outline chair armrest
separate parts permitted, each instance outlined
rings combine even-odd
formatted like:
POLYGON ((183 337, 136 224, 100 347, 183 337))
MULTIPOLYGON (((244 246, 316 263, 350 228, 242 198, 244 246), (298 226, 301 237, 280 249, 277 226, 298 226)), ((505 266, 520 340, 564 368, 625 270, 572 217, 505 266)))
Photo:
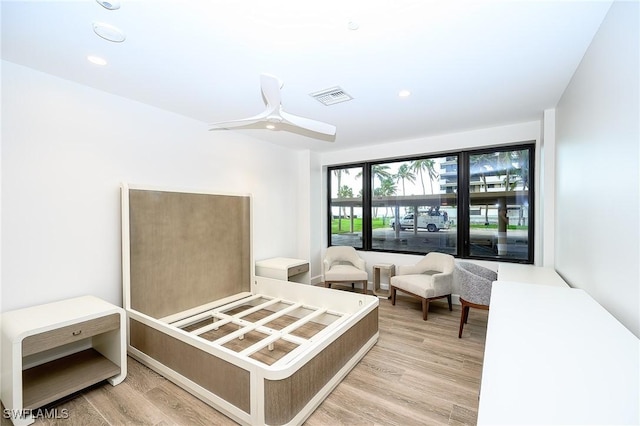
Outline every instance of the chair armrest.
POLYGON ((436 294, 448 294, 452 293, 453 289, 453 273, 442 273, 437 273, 432 275, 433 284, 436 294))
POLYGON ((328 271, 331 265, 331 263, 328 259, 324 259, 323 262, 323 272, 324 272, 328 271))
POLYGON ((364 259, 358 258, 360 259, 354 259, 354 266, 361 270, 366 271, 366 263, 364 259))
POLYGON ((462 262, 455 267, 459 268, 462 272, 462 273, 469 274, 480 277, 487 280, 492 281, 490 282, 497 280, 497 273, 490 269, 473 263, 467 262, 462 262))
POLYGON ((488 306, 490 303, 492 284, 493 282, 478 276, 473 282, 466 282, 461 285, 460 292, 460 296, 470 302, 488 306))
POLYGON ((479 276, 483 279, 488 281, 490 283, 496 280, 497 280, 497 273, 494 271, 483 267, 473 270, 473 273, 479 276))

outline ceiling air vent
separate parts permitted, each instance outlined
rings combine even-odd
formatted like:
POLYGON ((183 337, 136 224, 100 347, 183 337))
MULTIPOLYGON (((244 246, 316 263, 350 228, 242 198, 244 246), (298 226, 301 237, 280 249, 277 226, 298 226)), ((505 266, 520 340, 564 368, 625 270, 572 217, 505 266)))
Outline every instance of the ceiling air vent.
POLYGON ((337 86, 332 88, 309 94, 314 98, 323 104, 327 106, 339 103, 348 101, 354 99, 342 89, 337 86))

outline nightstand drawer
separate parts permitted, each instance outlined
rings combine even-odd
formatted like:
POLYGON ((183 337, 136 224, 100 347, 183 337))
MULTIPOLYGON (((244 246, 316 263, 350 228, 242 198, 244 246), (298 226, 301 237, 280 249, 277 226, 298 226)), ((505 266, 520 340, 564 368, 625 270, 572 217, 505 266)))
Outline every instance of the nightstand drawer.
POLYGON ((92 336, 110 331, 119 329, 120 325, 120 315, 116 313, 109 315, 45 332, 26 337, 22 342, 22 356, 26 356, 66 344, 78 341, 92 336))
POLYGON ((287 276, 290 277, 309 271, 309 264, 307 263, 305 264, 288 268, 288 272, 287 276))

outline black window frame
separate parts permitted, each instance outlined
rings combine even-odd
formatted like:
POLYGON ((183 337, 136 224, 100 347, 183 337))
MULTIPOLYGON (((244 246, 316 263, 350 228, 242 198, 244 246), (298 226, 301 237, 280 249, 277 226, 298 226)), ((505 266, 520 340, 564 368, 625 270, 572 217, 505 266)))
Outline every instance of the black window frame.
POLYGON ((334 170, 358 167, 362 168, 363 189, 362 206, 362 247, 354 247, 358 250, 399 254, 423 255, 428 252, 405 251, 374 248, 372 238, 372 193, 371 174, 372 166, 403 161, 457 156, 457 229, 456 252, 455 257, 463 259, 496 261, 514 263, 533 264, 535 249, 534 245, 535 227, 535 181, 534 177, 535 165, 535 140, 516 144, 483 147, 475 149, 461 150, 366 161, 327 166, 327 227, 328 245, 332 246, 332 210, 331 189, 332 174, 334 170), (528 150, 528 201, 529 205, 528 218, 528 251, 526 259, 495 256, 485 256, 470 254, 470 185, 469 158, 473 155, 513 151, 528 150))

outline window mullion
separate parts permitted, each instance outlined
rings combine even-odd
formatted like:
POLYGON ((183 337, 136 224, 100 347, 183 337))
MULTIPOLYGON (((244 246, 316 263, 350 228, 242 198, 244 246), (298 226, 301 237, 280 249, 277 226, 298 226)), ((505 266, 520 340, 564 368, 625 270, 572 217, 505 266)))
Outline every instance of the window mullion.
POLYGON ((363 247, 364 250, 371 250, 372 246, 371 244, 372 238, 372 196, 371 173, 371 163, 365 163, 363 167, 363 225, 362 229, 363 247))
POLYGON ((459 248, 458 257, 465 258, 469 256, 469 205, 470 207, 469 198, 469 158, 467 152, 460 152, 458 158, 458 195, 457 199, 458 203, 458 246, 459 248))

